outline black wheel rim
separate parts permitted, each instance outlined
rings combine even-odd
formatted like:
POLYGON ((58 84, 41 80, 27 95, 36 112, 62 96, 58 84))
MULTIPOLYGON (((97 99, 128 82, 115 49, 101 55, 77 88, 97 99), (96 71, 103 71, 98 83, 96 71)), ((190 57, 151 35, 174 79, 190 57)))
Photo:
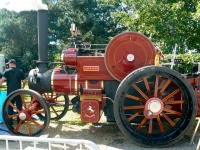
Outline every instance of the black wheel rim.
POLYGON ((167 68, 161 67, 150 66, 139 69, 135 71, 125 78, 120 85, 116 93, 114 106, 116 110, 114 110, 116 121, 118 125, 122 132, 136 143, 143 146, 152 147, 164 147, 175 143, 181 139, 184 135, 192 126, 195 119, 196 109, 196 100, 193 89, 184 77, 172 70, 167 68))
POLYGON ((48 108, 46 103, 43 99, 37 92, 30 90, 21 90, 21 89, 13 92, 9 94, 4 103, 3 108, 3 117, 5 124, 10 132, 15 135, 26 136, 37 136, 44 132, 48 127, 49 126, 50 118, 49 108, 48 108), (22 102, 22 108, 20 111, 17 107, 15 102, 14 104, 14 99, 19 96, 22 102), (7 111, 9 107, 13 109, 14 111, 13 115, 9 113, 8 115, 8 111, 7 111), (43 114, 44 119, 40 119, 39 115, 37 114, 43 114))

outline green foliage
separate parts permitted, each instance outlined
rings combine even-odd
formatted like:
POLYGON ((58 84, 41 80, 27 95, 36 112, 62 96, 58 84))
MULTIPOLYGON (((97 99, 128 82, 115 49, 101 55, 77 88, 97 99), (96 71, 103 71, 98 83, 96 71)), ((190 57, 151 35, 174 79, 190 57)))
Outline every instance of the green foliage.
POLYGON ((23 11, 19 13, 13 12, 8 11, 4 9, 3 8, 0 12, 1 21, 0 24, 1 33, 0 37, 1 41, 0 42, 1 53, 3 53, 7 59, 13 58, 18 59, 19 59, 20 63, 20 68, 24 70, 25 71, 29 70, 32 66, 30 62, 35 59, 37 58, 37 23, 36 12, 34 11, 27 12, 23 11))
POLYGON ((166 53, 171 53, 170 51, 176 42, 180 47, 183 54, 186 45, 191 49, 198 49, 200 52, 200 45, 198 39, 200 39, 199 12, 199 4, 197 0, 191 1, 193 0, 185 0, 179 1, 175 0, 171 1, 165 0, 166 1, 150 0, 121 0, 125 7, 122 8, 125 10, 117 11, 113 14, 114 19, 120 23, 120 25, 125 27, 129 30, 133 30, 144 34, 148 37, 150 37, 154 44, 160 46, 162 50, 166 53))
MULTIPOLYGON (((173 69, 181 73, 183 72, 180 72, 180 69, 184 69, 184 72, 183 73, 189 74, 193 72, 193 67, 197 67, 198 66, 198 62, 200 62, 200 55, 199 53, 191 54, 193 55, 187 53, 183 54, 177 54, 175 58, 177 59, 181 59, 183 61, 178 61, 176 62, 175 60, 175 64, 173 68, 173 69)), ((170 54, 166 54, 164 60, 161 60, 161 63, 167 63, 171 61, 172 55, 170 54)))
MULTIPOLYGON (((117 3, 114 5, 107 5, 103 2, 94 0, 76 0, 70 1, 44 0, 43 2, 48 5, 48 19, 49 23, 48 34, 49 34, 48 39, 48 58, 50 62, 59 60, 58 57, 62 51, 62 50, 66 48, 68 43, 68 39, 71 35, 70 28, 72 22, 74 22, 80 32, 83 36, 83 41, 87 42, 96 43, 108 43, 111 37, 115 36, 117 33, 116 27, 117 23, 113 21, 110 11, 116 7, 117 3)), ((0 37, 0 52, 4 54, 7 59, 14 58, 19 58, 20 64, 20 68, 24 70, 25 72, 29 72, 30 69, 35 68, 35 60, 38 60, 37 21, 37 11, 24 11, 17 13, 13 11, 8 11, 5 9, 0 9, 0 20, 1 18, 0 27, 1 34, 0 37)))
MULTIPOLYGON (((185 53, 186 48, 193 49, 197 49, 200 53, 200 27, 199 23, 200 19, 200 3, 196 0, 166 0, 162 1, 154 0, 69 0, 64 0, 60 1, 56 0, 42 0, 48 7, 49 16, 48 19, 49 23, 48 34, 48 58, 50 62, 55 61, 59 61, 59 57, 62 50, 66 48, 68 43, 68 39, 71 35, 70 28, 72 21, 76 24, 77 28, 82 35, 83 41, 95 44, 107 44, 113 37, 122 32, 127 30, 140 32, 150 38, 155 45, 159 45, 164 53, 171 53, 171 50, 174 46, 176 42, 179 46, 179 53, 185 53)), ((5 54, 6 58, 9 59, 18 56, 19 60, 21 64, 20 68, 29 72, 29 70, 35 67, 34 60, 38 60, 37 22, 37 11, 23 11, 19 13, 8 11, 4 9, 0 9, 0 53, 5 54)))
POLYGON ((52 41, 59 41, 59 44, 62 45, 61 48, 65 48, 68 42, 68 39, 71 35, 70 29, 71 23, 75 23, 77 27, 77 28, 82 35, 83 37, 82 36, 83 41, 87 42, 96 43, 108 43, 110 37, 115 35, 115 31, 114 31, 116 24, 113 20, 109 11, 111 7, 106 5, 101 4, 101 1, 98 1, 98 3, 94 0, 76 0, 72 1, 57 1, 56 3, 50 2, 47 3, 49 7, 49 14, 50 26, 49 30, 52 36, 51 42, 52 41))

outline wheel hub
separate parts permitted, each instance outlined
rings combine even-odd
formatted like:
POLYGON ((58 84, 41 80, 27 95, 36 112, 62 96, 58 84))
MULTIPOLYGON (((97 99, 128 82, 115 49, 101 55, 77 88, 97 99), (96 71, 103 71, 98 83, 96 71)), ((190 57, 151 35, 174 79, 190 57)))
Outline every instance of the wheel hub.
POLYGON ((144 116, 149 119, 156 118, 156 116, 160 114, 163 110, 164 106, 163 102, 158 98, 152 98, 150 99, 146 102, 144 112, 144 116))
POLYGON ((19 119, 23 120, 23 121, 28 119, 29 117, 30 119, 30 115, 25 111, 21 111, 19 114, 19 119))
POLYGON ((132 62, 134 59, 134 55, 132 54, 128 54, 127 57, 128 62, 132 62))
POLYGON ((45 100, 50 103, 55 103, 55 100, 53 98, 49 98, 45 100))

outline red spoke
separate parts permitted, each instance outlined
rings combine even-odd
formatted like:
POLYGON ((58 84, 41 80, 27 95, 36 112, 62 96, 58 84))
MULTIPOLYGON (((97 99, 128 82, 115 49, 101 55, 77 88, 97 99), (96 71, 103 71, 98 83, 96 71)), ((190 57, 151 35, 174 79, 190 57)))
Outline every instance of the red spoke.
POLYGON ((176 90, 172 92, 172 93, 167 95, 167 96, 162 99, 163 103, 173 96, 179 92, 180 92, 180 89, 176 89, 176 90))
POLYGON ((8 100, 7 103, 15 110, 19 113, 20 113, 20 112, 17 107, 14 107, 16 106, 12 104, 10 100, 8 100))
POLYGON ((183 115, 181 114, 183 113, 179 112, 165 108, 164 107, 163 111, 167 112, 181 116, 183 115))
POLYGON ((37 125, 40 129, 44 129, 44 125, 40 125, 39 123, 34 120, 30 118, 29 121, 30 121, 37 125))
POLYGON ((60 97, 61 96, 63 96, 58 94, 52 99, 54 100, 60 97))
POLYGON ((156 77, 155 86, 154 97, 157 97, 158 92, 158 88, 159 76, 157 74, 156 77))
POLYGON ((62 102, 60 103, 65 103, 65 100, 56 100, 55 103, 50 103, 52 104, 56 104, 62 102))
POLYGON ((30 108, 33 103, 36 99, 36 95, 35 97, 34 95, 31 101, 28 106, 28 110, 30 108))
POLYGON ((160 91, 158 95, 159 96, 163 93, 170 83, 172 81, 168 79, 167 81, 160 91))
POLYGON ((145 100, 138 97, 132 95, 126 94, 125 97, 135 100, 139 101, 143 101, 145 100))
POLYGON ((40 104, 38 101, 34 103, 33 103, 30 110, 34 110, 37 109, 37 108, 40 104))
POLYGON ((148 133, 151 134, 152 134, 152 119, 150 119, 149 122, 149 129, 148 133))
POLYGON ((160 129, 161 133, 165 132, 164 131, 164 129, 162 123, 160 119, 160 116, 158 114, 157 119, 160 129))
POLYGON ((11 118, 18 117, 20 115, 18 114, 12 114, 14 115, 9 115, 6 117, 10 119, 11 118))
POLYGON ((17 133, 22 122, 22 120, 19 121, 21 122, 19 122, 14 130, 15 133, 17 133))
POLYGON ((148 94, 150 98, 151 95, 151 91, 146 77, 143 78, 148 94))
POLYGON ((52 105, 49 107, 51 107, 53 111, 56 115, 58 118, 59 115, 52 105))
POLYGON ((45 113, 45 110, 42 110, 38 111, 32 111, 31 114, 38 114, 45 113))
POLYGON ((146 122, 147 118, 144 118, 141 123, 140 123, 136 129, 139 130, 141 129, 142 125, 146 122))
POLYGON ((24 95, 20 94, 21 99, 25 110, 26 110, 26 104, 24 99, 24 95))
POLYGON ((48 99, 48 95, 47 97, 46 93, 45 93, 42 95, 46 98, 44 99, 48 99))
POLYGON ((139 111, 133 115, 131 117, 127 118, 129 122, 136 117, 140 115, 138 114, 140 114, 144 111, 142 110, 139 111))
POLYGON ((142 97, 146 98, 144 99, 146 100, 150 99, 138 88, 135 84, 131 85, 142 95, 142 97))
POLYGON ((175 101, 165 101, 164 104, 183 104, 185 102, 182 100, 179 100, 175 101))
POLYGON ((146 107, 143 105, 139 105, 137 106, 124 106, 124 110, 137 109, 142 109, 146 107))
POLYGON ((27 126, 28 128, 29 134, 31 137, 32 133, 31 126, 29 120, 27 126))
POLYGON ((162 116, 172 125, 170 126, 175 126, 175 123, 163 112, 162 111, 162 116))

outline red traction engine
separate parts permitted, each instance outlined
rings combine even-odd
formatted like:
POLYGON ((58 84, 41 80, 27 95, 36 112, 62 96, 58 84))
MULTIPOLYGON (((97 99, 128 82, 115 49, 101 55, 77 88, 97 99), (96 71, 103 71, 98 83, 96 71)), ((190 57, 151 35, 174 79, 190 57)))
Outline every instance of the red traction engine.
POLYGON ((19 135, 32 136, 41 134, 48 126, 51 118, 57 120, 61 118, 66 114, 69 104, 69 95, 75 96, 71 101, 73 105, 72 111, 80 113, 81 121, 91 123, 98 123, 102 114, 106 116, 108 122, 115 122, 124 135, 125 135, 135 143, 142 146, 151 147, 165 147, 173 144, 181 140, 194 124, 195 117, 200 115, 199 110, 197 114, 197 106, 199 99, 199 77, 198 73, 193 73, 185 75, 181 74, 174 70, 165 67, 153 65, 157 53, 154 46, 150 40, 142 34, 135 32, 125 32, 116 36, 109 42, 104 50, 93 49, 93 45, 81 43, 75 31, 75 26, 71 26, 72 35, 67 49, 62 52, 61 58, 61 62, 51 63, 60 65, 60 67, 51 69, 47 57, 47 11, 43 10, 38 10, 38 31, 39 39, 38 48, 39 60, 37 60, 38 68, 30 71, 28 78, 28 82, 30 90, 18 90, 8 95, 3 108, 3 115, 5 123, 10 131, 14 134, 19 135), (23 104, 22 110, 18 110, 12 103, 16 96, 20 96, 23 104), (16 112, 12 115, 6 114, 8 107, 12 107, 16 112), (10 119, 15 120, 17 117, 19 121, 15 124, 9 124, 10 119), (51 116, 53 111, 56 116, 51 116), (60 100, 59 96, 64 96, 60 100))

